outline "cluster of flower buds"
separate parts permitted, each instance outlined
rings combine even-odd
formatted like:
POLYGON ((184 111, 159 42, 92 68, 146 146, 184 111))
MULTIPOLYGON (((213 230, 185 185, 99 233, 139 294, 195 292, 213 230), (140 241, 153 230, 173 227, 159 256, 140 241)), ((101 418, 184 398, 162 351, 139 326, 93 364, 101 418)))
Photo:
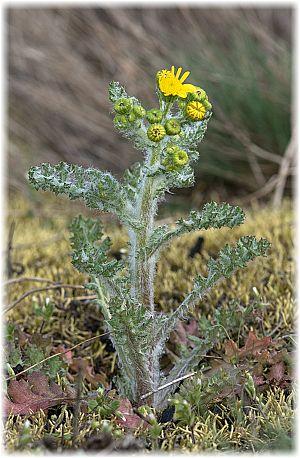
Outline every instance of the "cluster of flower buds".
POLYGON ((146 148, 150 147, 145 135, 159 152, 157 159, 166 172, 180 172, 189 162, 190 158, 187 151, 181 149, 185 139, 190 128, 192 128, 195 137, 199 129, 199 139, 203 133, 208 119, 209 119, 212 106, 204 89, 192 84, 184 83, 190 73, 185 71, 182 75, 182 67, 176 70, 174 66, 169 70, 162 70, 157 73, 156 79, 159 102, 159 108, 153 108, 146 111, 135 98, 130 98, 124 91, 114 99, 114 108, 115 114, 114 123, 117 128, 126 133, 132 131, 135 135, 142 136, 146 148), (143 133, 134 130, 142 126, 143 133))
POLYGON ((163 120, 163 112, 157 109, 153 109, 146 112, 146 117, 151 125, 148 129, 147 134, 149 139, 154 142, 159 142, 167 135, 171 136, 179 134, 181 131, 181 124, 179 120, 175 118, 170 119, 166 121, 164 125, 159 123, 163 120))
POLYGON ((130 98, 125 98, 123 97, 116 101, 114 105, 114 109, 117 114, 114 119, 114 125, 118 128, 122 129, 127 127, 131 124, 139 121, 139 119, 145 117, 146 111, 142 106, 138 104, 134 104, 130 98))
POLYGON ((184 150, 180 149, 177 145, 171 143, 166 146, 164 153, 163 152, 164 157, 162 161, 162 165, 164 166, 167 171, 172 172, 181 170, 188 162, 189 160, 188 154, 184 150))

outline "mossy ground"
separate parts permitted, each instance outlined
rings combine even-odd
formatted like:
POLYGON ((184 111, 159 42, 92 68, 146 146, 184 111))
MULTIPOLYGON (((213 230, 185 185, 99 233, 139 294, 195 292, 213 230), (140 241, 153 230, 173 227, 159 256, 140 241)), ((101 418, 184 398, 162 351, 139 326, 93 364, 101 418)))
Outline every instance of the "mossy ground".
MULTIPOLYGON (((222 282, 198 305, 191 315, 197 318, 204 314, 207 318, 211 317, 215 308, 226 305, 233 298, 246 305, 255 300, 265 305, 258 321, 245 323, 238 333, 238 340, 243 343, 249 331, 253 330, 258 336, 270 335, 274 338, 283 338, 285 348, 293 351, 294 337, 294 262, 293 258, 294 218, 291 202, 286 201, 278 211, 266 206, 254 206, 246 212, 247 217, 244 225, 233 230, 225 229, 190 234, 175 241, 163 252, 158 266, 156 288, 156 302, 161 309, 168 310, 177 305, 191 286, 195 272, 205 271, 204 265, 209 256, 215 256, 225 243, 231 244, 240 236, 250 234, 267 238, 272 244, 269 256, 252 262, 245 270, 241 270, 228 280, 222 282), (202 249, 191 258, 190 253, 200 236, 204 238, 202 249)), ((289 387, 271 386, 257 397, 256 404, 248 408, 240 405, 230 406, 225 401, 215 400, 204 414, 197 413, 193 425, 170 421, 162 424, 159 437, 154 439, 150 432, 140 429, 129 432, 141 441, 139 446, 144 450, 219 451, 258 451, 274 449, 291 449, 293 445, 293 389, 289 387)), ((19 274, 13 271, 12 276, 42 277, 72 285, 85 284, 86 278, 71 266, 67 226, 73 212, 77 213, 77 208, 62 200, 56 207, 30 207, 24 200, 13 198, 10 204, 8 220, 16 223, 11 252, 11 268, 19 270, 19 274)), ((70 347, 104 331, 101 315, 88 297, 92 292, 64 289, 56 291, 52 290, 31 295, 14 307, 6 316, 9 320, 19 324, 23 330, 30 334, 41 331, 41 319, 33 311, 33 304, 43 304, 48 296, 55 304, 54 312, 49 320, 43 324, 42 334, 50 337, 53 345, 63 345, 70 347)), ((72 447, 73 410, 69 405, 28 416, 8 417, 6 425, 6 446, 8 451, 36 449, 44 450, 44 439, 50 436, 66 449, 72 447), (22 443, 22 431, 26 417, 30 420, 29 435, 33 438, 22 443)), ((101 373, 108 386, 117 371, 116 356, 105 339, 99 339, 74 350, 74 356, 81 356, 89 361, 96 373, 101 373)), ((103 429, 108 428, 114 439, 120 440, 129 433, 116 423, 114 415, 104 416, 99 414, 81 412, 79 418, 80 427, 76 442, 76 447, 82 447, 91 435, 103 433, 103 429)), ((107 232, 113 240, 112 254, 120 257, 120 248, 126 248, 126 233, 115 222, 107 221, 107 232)), ((29 281, 12 284, 6 299, 9 304, 30 289, 42 285, 29 281)), ((89 382, 85 382, 85 391, 93 389, 89 382)), ((57 376, 58 383, 63 383, 62 376, 57 376)))

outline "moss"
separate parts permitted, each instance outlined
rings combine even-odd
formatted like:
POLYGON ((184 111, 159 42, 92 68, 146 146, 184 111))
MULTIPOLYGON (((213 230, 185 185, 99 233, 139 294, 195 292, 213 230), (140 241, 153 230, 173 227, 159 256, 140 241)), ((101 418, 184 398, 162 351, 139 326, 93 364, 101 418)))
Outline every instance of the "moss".
MULTIPOLYGON (((161 309, 168 310, 176 306, 191 286, 193 277, 198 272, 205 272, 205 264, 208 257, 215 256, 225 243, 231 244, 240 236, 250 234, 267 238, 272 244, 269 257, 253 262, 244 270, 239 271, 230 279, 221 283, 198 304, 192 315, 211 317, 215 308, 227 304, 234 298, 245 305, 254 300, 264 304, 259 320, 246 323, 242 330, 242 338, 251 330, 274 337, 283 337, 287 348, 292 346, 294 318, 294 262, 293 258, 294 218, 291 202, 286 201, 278 211, 267 207, 258 207, 247 210, 246 224, 234 230, 223 229, 190 234, 176 240, 162 253, 157 272, 156 302, 161 309), (188 255, 200 236, 204 238, 203 249, 192 258, 188 255)), ((259 451, 274 449, 289 449, 293 446, 292 435, 294 418, 292 401, 294 396, 288 391, 278 387, 262 393, 258 401, 240 418, 235 414, 234 405, 216 403, 217 411, 211 407, 204 417, 197 415, 193 427, 171 422, 163 424, 159 439, 156 443, 161 450, 204 451, 222 450, 259 451)), ((66 215, 64 201, 54 210, 40 209, 37 217, 21 198, 12 200, 8 224, 14 219, 17 224, 13 240, 12 267, 19 263, 23 269, 22 275, 46 278, 70 284, 84 284, 87 278, 78 272, 71 265, 67 226, 72 213, 66 215), (60 218, 54 218, 53 214, 60 214, 60 218)), ((51 318, 43 324, 43 334, 50 336, 53 345, 71 346, 104 331, 101 315, 90 299, 91 291, 62 289, 54 291, 39 292, 26 298, 8 313, 8 318, 31 334, 40 330, 43 319, 34 314, 34 303, 43 305, 48 296, 55 305, 51 318)), ((52 415, 41 412, 29 417, 31 439, 24 449, 43 447, 40 440, 50 435, 61 445, 63 432, 63 448, 72 447, 73 416, 71 407, 63 406, 52 415)), ((74 356, 86 357, 97 370, 104 374, 108 384, 117 373, 116 356, 105 340, 100 339, 74 350, 74 356)), ((105 419, 94 413, 81 413, 79 434, 76 446, 81 447, 90 436, 101 431, 105 419)), ((20 442, 26 417, 8 417, 6 427, 6 448, 11 452, 21 447, 20 442)), ((119 250, 126 248, 127 239, 126 232, 113 222, 107 221, 107 233, 113 237, 112 254, 119 255, 119 250)), ((8 288, 7 303, 11 302, 30 289, 43 285, 30 281, 14 283, 8 288)), ((115 416, 109 419, 115 437, 124 436, 124 431, 116 423, 115 416)), ((142 438, 151 450, 151 437, 148 432, 137 430, 134 434, 142 438)), ((89 382, 85 382, 85 391, 93 389, 89 382)))

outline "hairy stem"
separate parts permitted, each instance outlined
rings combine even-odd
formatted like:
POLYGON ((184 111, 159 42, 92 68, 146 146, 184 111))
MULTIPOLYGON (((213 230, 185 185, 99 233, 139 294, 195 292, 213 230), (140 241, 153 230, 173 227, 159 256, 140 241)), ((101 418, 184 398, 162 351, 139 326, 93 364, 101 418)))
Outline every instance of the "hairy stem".
POLYGON ((149 156, 146 164, 145 173, 141 188, 139 199, 137 203, 136 218, 141 224, 142 228, 136 231, 131 231, 129 234, 131 242, 131 252, 130 256, 131 262, 132 286, 132 292, 137 299, 148 308, 154 315, 154 293, 153 288, 155 272, 155 257, 147 259, 143 251, 153 230, 154 224, 154 219, 157 207, 157 200, 155 197, 157 178, 147 175, 147 166, 153 166, 158 159, 160 151, 159 148, 153 148, 149 156))

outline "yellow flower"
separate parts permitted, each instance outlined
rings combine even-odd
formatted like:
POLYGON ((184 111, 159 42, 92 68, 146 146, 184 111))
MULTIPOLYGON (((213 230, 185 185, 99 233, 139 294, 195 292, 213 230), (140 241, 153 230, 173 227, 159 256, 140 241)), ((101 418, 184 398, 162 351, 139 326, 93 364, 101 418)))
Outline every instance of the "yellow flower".
POLYGON ((181 72, 183 68, 178 68, 175 76, 175 68, 173 65, 171 71, 165 69, 159 72, 157 76, 159 89, 166 96, 178 96, 182 98, 186 98, 188 93, 192 93, 196 92, 199 88, 191 84, 182 84, 187 78, 191 72, 186 72, 180 77, 181 72))
POLYGON ((198 121, 202 119, 204 116, 206 112, 206 108, 205 108, 204 104, 198 101, 191 101, 193 102, 189 102, 186 107, 186 113, 187 117, 194 121, 198 121))

